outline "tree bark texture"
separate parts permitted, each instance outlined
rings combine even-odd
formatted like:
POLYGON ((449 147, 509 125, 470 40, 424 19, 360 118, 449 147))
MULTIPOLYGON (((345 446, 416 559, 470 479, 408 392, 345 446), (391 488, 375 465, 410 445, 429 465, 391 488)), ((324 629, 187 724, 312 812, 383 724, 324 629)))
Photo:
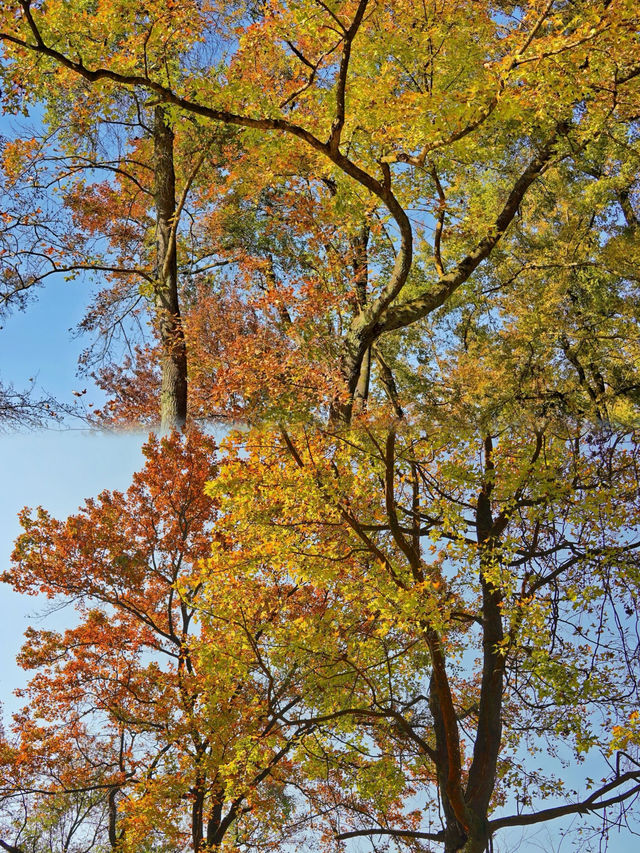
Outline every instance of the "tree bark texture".
POLYGON ((156 106, 154 113, 153 135, 154 147, 154 194, 156 213, 156 280, 154 296, 157 326, 161 347, 161 388, 160 413, 161 429, 166 430, 184 427, 187 411, 187 354, 179 307, 175 218, 176 214, 174 151, 174 134, 166 120, 165 109, 156 106))

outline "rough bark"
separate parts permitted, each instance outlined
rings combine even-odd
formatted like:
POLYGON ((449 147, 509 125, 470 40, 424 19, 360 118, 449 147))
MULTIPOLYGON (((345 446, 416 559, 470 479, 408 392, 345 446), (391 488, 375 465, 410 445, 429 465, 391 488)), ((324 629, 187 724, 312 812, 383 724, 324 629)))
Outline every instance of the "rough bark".
POLYGON ((476 519, 477 539, 480 552, 480 578, 482 590, 483 656, 482 678, 477 729, 472 762, 469 772, 465 798, 473 813, 480 816, 485 822, 496 779, 496 770, 502 734, 502 705, 504 670, 504 633, 501 611, 501 592, 491 579, 491 575, 499 558, 498 544, 495 537, 491 505, 493 466, 491 437, 486 437, 485 442, 485 481, 477 498, 476 519))
POLYGON ((180 428, 185 425, 187 410, 187 354, 179 307, 175 219, 176 213, 174 153, 174 134, 167 122, 163 107, 156 107, 154 113, 153 137, 154 145, 154 195, 156 211, 156 278, 154 294, 157 327, 161 346, 161 385, 160 418, 162 429, 180 428))

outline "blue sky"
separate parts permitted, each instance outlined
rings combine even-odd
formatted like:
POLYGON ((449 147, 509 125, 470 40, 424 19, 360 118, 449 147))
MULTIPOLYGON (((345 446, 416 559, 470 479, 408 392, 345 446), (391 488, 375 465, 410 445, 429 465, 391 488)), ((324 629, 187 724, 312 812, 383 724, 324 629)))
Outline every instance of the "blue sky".
MULTIPOLYGON (((127 489, 134 471, 142 467, 141 445, 147 437, 141 433, 108 434, 70 429, 63 431, 48 431, 0 436, 0 453, 3 487, 0 493, 0 565, 3 571, 8 565, 13 542, 20 531, 17 514, 22 507, 42 505, 54 515, 63 518, 74 512, 85 499, 105 489, 127 489)), ((47 600, 17 595, 3 583, 0 587, 0 698, 7 712, 18 707, 12 691, 25 682, 25 673, 16 667, 15 658, 21 645, 23 632, 33 619, 40 621, 48 605, 47 600)), ((63 611, 49 618, 47 624, 63 625, 72 615, 63 611)))
MULTIPOLYGON (((82 420, 70 420, 65 428, 56 427, 38 432, 0 433, 0 469, 3 487, 0 491, 0 569, 7 567, 14 540, 20 531, 16 515, 22 507, 42 505, 54 515, 63 518, 75 511, 85 499, 105 489, 127 489, 134 471, 142 467, 141 446, 147 436, 141 433, 101 433, 85 429, 82 420)), ((105 399, 90 378, 77 376, 78 358, 89 341, 75 336, 75 328, 82 318, 93 293, 93 285, 85 277, 66 283, 61 276, 48 279, 46 285, 38 289, 24 311, 15 311, 0 320, 0 381, 13 384, 17 390, 26 389, 34 379, 36 395, 49 394, 69 406, 75 401, 73 391, 88 390, 81 400, 99 405, 105 399)), ((6 585, 0 585, 0 699, 7 713, 17 706, 12 691, 25 681, 25 674, 15 666, 15 659, 26 626, 47 608, 47 602, 15 595, 6 585)), ((62 625, 70 616, 62 612, 52 618, 62 625)))
POLYGON ((77 377, 78 358, 88 342, 75 336, 75 328, 82 318, 93 289, 86 280, 64 282, 61 278, 50 279, 46 285, 38 289, 24 311, 15 311, 0 321, 0 380, 13 383, 17 391, 29 387, 30 379, 35 379, 36 392, 51 394, 64 403, 71 404, 75 401, 72 391, 87 388, 87 397, 91 396, 91 402, 97 403, 103 399, 100 394, 85 377, 77 377))

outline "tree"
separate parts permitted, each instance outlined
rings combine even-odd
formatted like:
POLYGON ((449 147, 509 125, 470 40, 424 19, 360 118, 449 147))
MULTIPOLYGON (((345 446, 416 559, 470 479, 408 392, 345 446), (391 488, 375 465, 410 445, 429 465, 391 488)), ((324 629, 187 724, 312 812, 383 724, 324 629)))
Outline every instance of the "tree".
MULTIPOLYGON (((300 679, 291 708, 279 711, 278 723, 315 736, 299 740, 300 795, 317 806, 330 836, 382 838, 397 845, 439 841, 447 853, 485 851, 498 830, 591 811, 621 822, 639 791, 637 744, 637 649, 631 644, 637 611, 638 233, 637 195, 639 46, 634 5, 629 2, 443 2, 433 6, 363 1, 257 4, 151 3, 140 13, 126 3, 50 4, 5 1, 1 28, 8 96, 39 92, 44 73, 60 87, 81 85, 111 103, 142 91, 171 127, 239 128, 238 162, 208 187, 202 171, 192 230, 210 258, 226 246, 232 262, 194 280, 184 311, 190 382, 201 416, 229 413, 252 426, 227 453, 212 491, 221 505, 212 565, 234 565, 250 590, 255 568, 344 605, 335 635, 302 618, 299 642, 289 623, 282 634, 300 679), (574 794, 555 776, 533 768, 527 752, 545 741, 602 757, 604 781, 574 794), (421 809, 408 812, 408 797, 423 796, 421 809), (515 794, 518 808, 495 814, 515 794)), ((142 399, 150 363, 144 351, 128 387, 142 399)), ((215 610, 203 608, 203 624, 215 623, 215 610)), ((203 572, 203 598, 215 587, 203 572)), ((170 191, 163 222, 172 217, 170 191)))
POLYGON ((23 305, 34 290, 51 276, 64 275, 66 280, 87 272, 107 279, 110 286, 102 288, 82 325, 84 331, 98 333, 97 359, 87 352, 84 361, 85 370, 107 358, 119 357, 113 345, 120 336, 130 352, 141 330, 139 316, 146 305, 151 314, 158 348, 160 375, 157 407, 163 428, 184 424, 186 417, 186 359, 180 315, 178 272, 178 227, 189 190, 203 159, 188 163, 189 154, 182 144, 182 164, 188 172, 179 202, 176 197, 173 130, 164 122, 162 108, 147 110, 138 97, 118 98, 118 120, 113 117, 114 106, 101 98, 84 97, 77 92, 48 90, 47 132, 37 137, 17 138, 5 144, 3 166, 7 202, 2 299, 4 310, 23 305), (100 172, 114 179, 95 181, 100 172))
MULTIPOLYGON (((562 420, 529 423, 511 410, 497 438, 486 435, 482 455, 471 452, 480 438, 471 430, 462 442, 459 425, 448 433, 446 424, 422 424, 415 434, 406 427, 371 428, 357 436, 254 435, 246 443, 255 477, 248 477, 243 456, 225 462, 214 489, 228 523, 248 548, 290 562, 294 577, 311 578, 344 599, 375 636, 404 634, 402 668, 414 674, 408 682, 391 667, 392 686, 367 679, 363 648, 345 643, 342 668, 353 675, 347 698, 330 691, 329 706, 368 724, 373 743, 361 749, 374 754, 390 736, 403 783, 412 788, 411 812, 397 802, 375 806, 375 796, 400 792, 385 774, 371 782, 368 761, 355 770, 352 755, 359 733, 341 756, 339 747, 326 745, 334 766, 333 791, 365 790, 368 777, 373 791, 344 813, 336 835, 440 841, 446 850, 483 851, 499 829, 533 824, 572 814, 603 813, 634 801, 640 789, 635 720, 639 684, 635 635, 639 541, 628 533, 638 512, 637 443, 604 433, 590 442, 581 429, 563 434, 562 420), (550 757, 571 749, 579 762, 588 753, 601 752, 604 780, 587 782, 587 792, 570 791, 550 757), (515 797, 526 806, 520 812, 492 817, 492 811, 515 797), (433 830, 439 801, 443 828, 433 830), (544 768, 534 765, 540 751, 545 754, 544 768), (423 813, 415 814, 417 797, 423 798, 423 813), (270 546, 277 534, 278 553, 270 546)), ((327 706, 311 706, 307 698, 303 722, 326 720, 327 706)))
MULTIPOLYGON (((394 264, 376 284, 374 297, 355 312, 341 335, 337 361, 345 387, 334 391, 333 416, 348 420, 364 357, 384 334, 413 326, 447 301, 495 251, 541 175, 564 160, 590 156, 607 123, 614 150, 633 142, 627 131, 634 118, 632 105, 638 70, 632 6, 626 2, 579 5, 532 4, 526 8, 452 3, 431 12, 402 5, 372 8, 366 0, 334 11, 314 2, 289 8, 275 3, 256 10, 249 7, 236 32, 233 13, 185 2, 161 11, 150 8, 135 26, 125 6, 117 14, 110 4, 97 5, 92 18, 63 4, 34 9, 29 2, 6 4, 7 23, 2 36, 10 56, 6 74, 14 90, 24 86, 25 69, 44 62, 60 81, 82 79, 102 90, 142 87, 160 102, 207 125, 220 122, 281 135, 314 161, 315 178, 346 181, 361 203, 377 205, 391 221, 397 237, 394 264), (414 250, 413 227, 406 211, 426 195, 438 221, 433 248, 423 260, 414 250), (219 74, 197 46, 200 38, 228 45, 232 59, 219 74), (94 30, 121 20, 110 41, 95 37, 94 30), (185 68, 172 73, 162 58, 175 57, 185 68), (374 75, 380 79, 373 98, 362 97, 374 75), (190 22, 178 41, 170 22, 190 22), (447 217, 457 220, 445 245, 443 231, 447 217), (487 174, 502 175, 487 195, 487 174), (70 46, 65 52, 56 45, 60 37, 70 46), (399 33, 414 32, 407 45, 399 33), (382 59, 382 44, 390 55, 382 59)), ((268 157, 281 145, 269 140, 268 157)), ((623 185, 627 176, 612 176, 623 185)), ((629 184, 619 189, 628 198, 629 184)))
POLYGON ((296 587, 281 573, 233 572, 233 544, 222 541, 224 568, 206 562, 215 533, 216 503, 204 494, 204 483, 215 474, 214 445, 206 436, 195 433, 171 437, 145 445, 146 465, 126 494, 104 492, 63 523, 41 511, 23 514, 24 532, 16 544, 13 567, 3 579, 27 594, 43 593, 60 604, 74 602, 79 622, 64 632, 30 629, 19 662, 36 674, 22 694, 27 704, 14 720, 15 739, 3 739, 3 801, 23 804, 27 819, 13 823, 14 841, 21 849, 41 851, 47 831, 65 836, 64 850, 216 849, 237 845, 271 847, 297 819, 289 791, 296 751, 313 726, 286 721, 282 715, 302 700, 296 661, 287 660, 287 642, 298 623, 327 619, 333 605, 310 585, 296 587), (203 572, 210 580, 203 588, 203 572))

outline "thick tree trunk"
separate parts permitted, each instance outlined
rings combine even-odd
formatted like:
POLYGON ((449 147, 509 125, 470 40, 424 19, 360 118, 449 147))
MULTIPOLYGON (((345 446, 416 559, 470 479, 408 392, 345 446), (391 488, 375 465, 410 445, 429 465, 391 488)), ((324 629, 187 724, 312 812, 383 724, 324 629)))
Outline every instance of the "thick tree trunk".
POLYGON ((504 679, 504 633, 501 609, 502 593, 491 578, 500 559, 499 548, 500 525, 494 522, 491 506, 494 470, 492 441, 489 435, 484 441, 485 459, 485 478, 477 498, 476 513, 477 540, 479 548, 482 597, 483 666, 478 711, 478 719, 471 764, 468 773, 464 774, 459 735, 459 725, 450 690, 442 646, 434 630, 425 632, 432 660, 432 672, 429 695, 436 747, 435 761, 445 826, 444 853, 485 853, 490 844, 488 817, 491 799, 495 786, 502 733, 502 710, 504 679), (466 774, 466 788, 462 785, 466 774))
POLYGON ((116 799, 119 791, 119 786, 110 788, 107 796, 108 812, 108 836, 111 847, 115 851, 121 839, 121 833, 118 832, 118 815, 116 799))
POLYGON ((462 847, 458 849, 459 853, 485 853, 489 848, 489 839, 488 835, 483 833, 482 835, 478 836, 469 837, 462 847))
POLYGON ((360 373, 354 396, 354 403, 357 409, 365 409, 368 401, 370 380, 371 364, 371 347, 366 352, 361 365, 360 373))
POLYGON ((156 106, 154 114, 153 138, 154 142, 154 192, 156 212, 156 273, 155 300, 156 320, 161 346, 161 389, 160 412, 161 429, 165 430, 184 427, 187 411, 187 355, 179 308, 175 221, 176 211, 174 155, 174 135, 166 120, 164 109, 156 106))

